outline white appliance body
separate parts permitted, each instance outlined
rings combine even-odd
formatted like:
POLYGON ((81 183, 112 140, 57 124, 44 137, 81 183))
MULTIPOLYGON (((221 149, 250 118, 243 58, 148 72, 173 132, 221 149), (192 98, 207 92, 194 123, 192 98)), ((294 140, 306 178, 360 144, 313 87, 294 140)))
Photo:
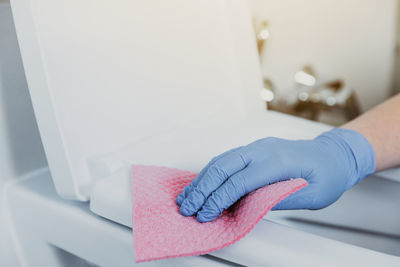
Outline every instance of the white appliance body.
MULTIPOLYGON (((134 264, 131 234, 131 197, 129 179, 129 164, 155 164, 185 169, 196 172, 212 157, 232 147, 245 144, 265 136, 276 136, 293 139, 313 137, 331 127, 265 110, 259 94, 262 85, 251 21, 245 0, 164 1, 160 0, 135 1, 13 0, 12 7, 23 61, 35 113, 50 169, 37 171, 24 181, 9 185, 7 192, 8 211, 15 228, 15 235, 21 257, 28 266, 55 266, 64 264, 70 253, 95 264, 127 266, 134 264), (53 191, 52 180, 58 194, 53 191)), ((400 263, 397 257, 328 239, 264 220, 247 237, 231 247, 212 253, 213 257, 244 265, 261 265, 268 263, 274 266, 308 265, 312 263, 353 266, 361 261, 372 266, 384 262, 387 266, 400 263)), ((195 257, 159 262, 150 264, 220 265, 225 263, 213 258, 195 257)), ((292 213, 275 213, 274 220, 294 226, 312 225, 301 216, 308 218, 306 213, 293 213, 299 216, 295 221, 292 213)), ((348 214, 335 220, 333 225, 354 224, 352 217, 348 214)), ((398 233, 395 224, 386 224, 379 233, 390 235, 398 233)), ((358 200, 368 200, 368 194, 350 194, 358 200)), ((313 221, 321 222, 335 211, 321 217, 316 216, 313 221)), ((400 218, 399 213, 392 210, 393 204, 390 208, 393 219, 400 218)), ((302 227, 311 232, 319 227, 302 227)), ((339 210, 349 205, 339 204, 339 210)), ((369 230, 373 225, 364 225, 369 230)))

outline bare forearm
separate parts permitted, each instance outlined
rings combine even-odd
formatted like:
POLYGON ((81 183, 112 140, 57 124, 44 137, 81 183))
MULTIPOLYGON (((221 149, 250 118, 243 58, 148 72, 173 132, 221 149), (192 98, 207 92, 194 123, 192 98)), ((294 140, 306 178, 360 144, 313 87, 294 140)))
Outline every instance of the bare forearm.
POLYGON ((374 149, 376 158, 376 171, 378 171, 395 166, 400 165, 400 94, 399 94, 376 107, 350 122, 341 127, 344 128, 355 130, 363 134, 369 141, 374 149))

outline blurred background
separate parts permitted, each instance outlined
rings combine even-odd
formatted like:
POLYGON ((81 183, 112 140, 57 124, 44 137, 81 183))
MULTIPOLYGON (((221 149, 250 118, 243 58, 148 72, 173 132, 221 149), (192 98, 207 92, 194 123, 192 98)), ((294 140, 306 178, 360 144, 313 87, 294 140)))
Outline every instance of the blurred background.
MULTIPOLYGON (((359 115, 400 91, 400 64, 399 60, 400 46, 400 0, 249 0, 254 26, 254 37, 257 41, 264 84, 264 88, 260 90, 260 95, 270 109, 334 125, 339 125, 359 115)), ((23 177, 26 173, 47 165, 33 113, 21 60, 9 3, 7 0, 0 0, 0 191, 7 181, 23 177)), ((4 208, 0 208, 0 266, 16 266, 16 255, 9 236, 10 229, 5 226, 4 208)))
POLYGON ((398 41, 398 1, 394 0, 379 1, 375 0, 340 0, 336 1, 326 0, 308 0, 304 1, 290 0, 281 1, 271 0, 250 0, 258 42, 262 72, 266 89, 262 94, 265 100, 271 102, 269 108, 335 125, 339 125, 380 103, 393 94, 400 91, 399 74, 398 62, 399 56, 398 41))

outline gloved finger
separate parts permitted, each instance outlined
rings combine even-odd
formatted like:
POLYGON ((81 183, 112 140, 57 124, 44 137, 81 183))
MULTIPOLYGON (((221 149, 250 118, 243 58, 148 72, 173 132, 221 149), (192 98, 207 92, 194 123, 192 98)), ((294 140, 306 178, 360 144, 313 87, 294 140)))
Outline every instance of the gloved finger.
POLYGON ((237 150, 241 148, 242 147, 236 147, 221 154, 213 158, 200 172, 196 177, 191 183, 190 185, 184 187, 184 189, 182 193, 178 195, 177 199, 176 200, 177 204, 180 206, 185 198, 192 192, 194 187, 197 186, 197 185, 200 180, 204 175, 207 171, 209 167, 213 164, 219 159, 224 156, 237 150))
POLYGON ((213 220, 221 213, 232 205, 239 199, 244 195, 248 193, 248 189, 246 187, 245 180, 248 176, 249 172, 248 168, 247 168, 235 174, 231 177, 213 193, 207 200, 200 210, 197 215, 197 220, 200 222, 208 222, 213 220))
POLYGON ((198 213, 197 216, 198 221, 205 222, 214 220, 221 212, 229 207, 246 194, 264 186, 281 181, 290 179, 297 172, 293 172, 279 165, 274 158, 271 158, 269 166, 266 167, 262 164, 251 164, 246 168, 230 177, 226 182, 211 195, 198 213), (265 169, 269 170, 267 174, 265 169))
POLYGON ((315 192, 315 188, 312 187, 314 186, 308 185, 291 195, 287 197, 282 200, 271 209, 272 210, 286 210, 307 209, 313 209, 314 197, 317 192, 315 192))
POLYGON ((194 186, 191 193, 186 197, 182 203, 180 210, 181 214, 185 216, 191 216, 195 214, 201 207, 212 192, 213 192, 231 176, 246 167, 248 163, 245 158, 241 155, 240 150, 228 154, 220 158, 211 165, 195 187, 194 186))
MULTIPOLYGON (((179 194, 176 199, 176 202, 180 207, 183 201, 192 190, 192 189, 191 185, 186 185, 188 186, 185 186, 182 192, 182 193, 179 194)), ((193 180, 194 181, 198 176, 193 180)))

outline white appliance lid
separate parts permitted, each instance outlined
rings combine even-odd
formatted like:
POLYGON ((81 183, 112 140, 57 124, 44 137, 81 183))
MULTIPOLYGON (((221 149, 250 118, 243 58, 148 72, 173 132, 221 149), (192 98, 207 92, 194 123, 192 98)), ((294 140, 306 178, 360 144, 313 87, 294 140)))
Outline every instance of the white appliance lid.
POLYGON ((88 162, 92 159, 161 132, 199 120, 205 120, 214 114, 231 119, 246 112, 261 112, 264 108, 259 95, 261 84, 255 41, 246 0, 147 0, 85 1, 71 0, 12 0, 12 8, 19 42, 32 101, 53 179, 59 194, 66 198, 85 201, 89 199, 95 179, 89 170, 88 162))

